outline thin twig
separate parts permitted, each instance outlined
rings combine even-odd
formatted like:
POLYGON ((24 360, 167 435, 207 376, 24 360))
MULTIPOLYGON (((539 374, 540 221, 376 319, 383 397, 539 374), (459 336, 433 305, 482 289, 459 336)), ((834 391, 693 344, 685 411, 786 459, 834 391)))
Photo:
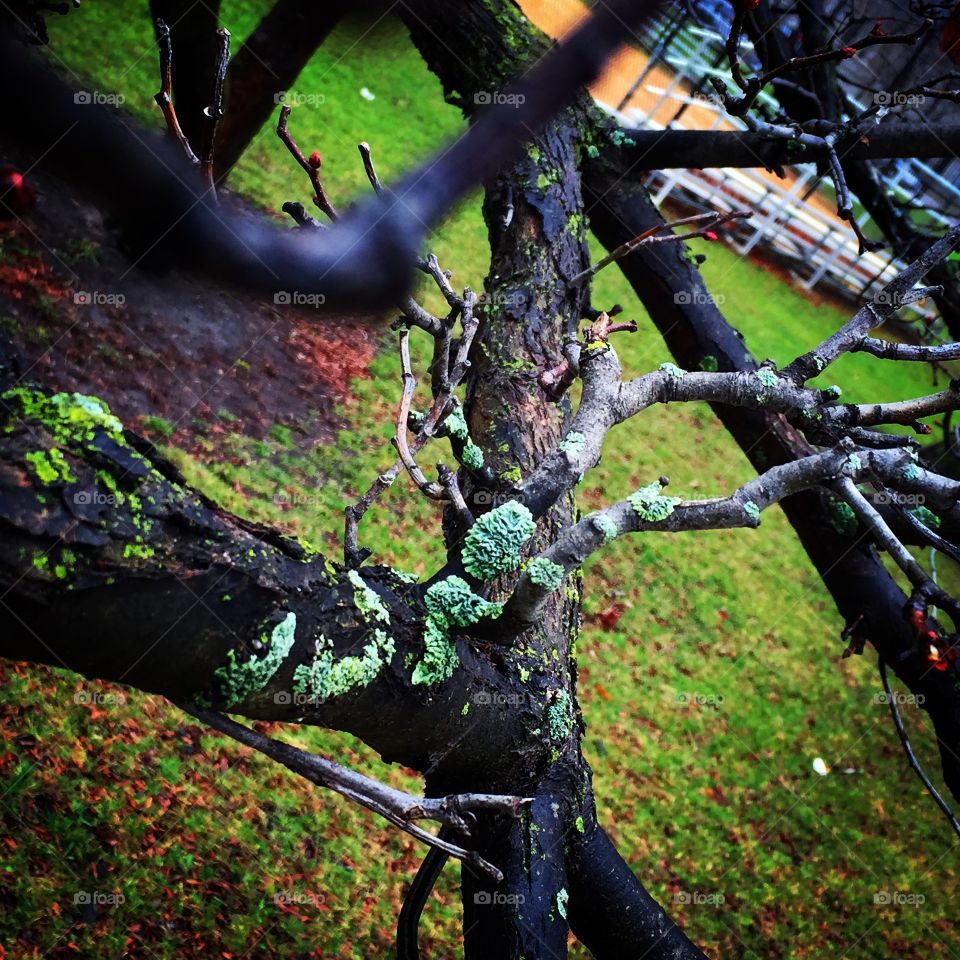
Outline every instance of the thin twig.
POLYGON ((923 770, 912 749, 896 704, 896 699, 892 692, 888 677, 884 659, 880 656, 878 663, 882 683, 896 730, 910 765, 934 800, 943 812, 955 833, 960 837, 960 824, 949 805, 943 799, 923 770))
POLYGON ((707 212, 686 217, 667 223, 660 224, 640 233, 582 271, 568 282, 568 287, 573 288, 579 287, 605 267, 622 258, 641 246, 667 242, 674 243, 697 237, 705 236, 712 228, 737 219, 744 219, 753 216, 753 211, 738 210, 729 212, 707 212), (683 234, 674 234, 669 232, 675 227, 695 223, 701 224, 700 229, 683 234))
POLYGON ((223 113, 223 103, 224 85, 230 58, 230 33, 225 27, 217 30, 217 54, 214 73, 214 85, 210 105, 203 111, 207 120, 201 169, 204 180, 212 194, 216 196, 214 180, 214 160, 217 132, 223 113))
POLYGON ((172 97, 172 46, 170 28, 163 19, 156 19, 155 24, 158 45, 160 54, 161 88, 154 98, 163 113, 168 129, 180 145, 189 162, 199 168, 200 160, 194 152, 179 123, 172 97))
POLYGON ((330 220, 334 222, 338 220, 339 216, 325 191, 320 172, 321 162, 319 153, 315 151, 309 161, 304 155, 288 130, 288 120, 291 110, 290 104, 283 104, 281 109, 276 132, 278 136, 298 163, 308 175, 314 191, 313 201, 316 206, 325 213, 330 220))
POLYGON ((419 840, 475 867, 500 882, 503 878, 501 871, 485 860, 477 853, 435 836, 415 824, 415 820, 430 819, 455 829, 466 837, 471 835, 465 815, 470 817, 474 811, 495 811, 517 815, 522 807, 531 803, 532 799, 492 794, 461 794, 438 798, 416 797, 395 789, 340 765, 277 740, 265 736, 214 711, 202 710, 183 704, 177 705, 202 722, 269 757, 313 783, 333 790, 348 799, 377 813, 419 840))

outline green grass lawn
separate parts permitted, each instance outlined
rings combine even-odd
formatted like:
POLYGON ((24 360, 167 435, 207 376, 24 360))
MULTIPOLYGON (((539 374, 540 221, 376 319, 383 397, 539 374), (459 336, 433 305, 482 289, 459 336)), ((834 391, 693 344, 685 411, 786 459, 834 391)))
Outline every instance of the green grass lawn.
MULTIPOLYGON (((873 656, 841 660, 840 620, 779 509, 757 529, 619 540, 586 568, 586 625, 578 645, 580 692, 601 817, 641 878, 712 955, 726 957, 954 957, 960 950, 952 916, 958 908, 956 847, 938 811, 907 768, 883 705, 873 656), (923 902, 874 902, 883 893, 912 895, 923 902), (831 767, 824 778, 811 769, 818 755, 831 767)), ((204 735, 163 700, 49 669, 5 664, 3 784, 0 788, 0 848, 6 852, 0 890, 0 945, 18 943, 9 957, 387 957, 398 903, 425 849, 385 824, 221 738, 204 735), (122 893, 89 923, 78 923, 77 892, 122 893), (98 693, 126 697, 123 704, 81 702, 98 693)), ((290 126, 306 150, 321 149, 330 194, 342 204, 367 189, 355 144, 369 140, 385 180, 417 161, 463 126, 396 23, 388 18, 371 28, 349 24, 336 31, 296 85, 302 93, 323 93, 323 105, 295 109, 290 126)), ((236 512, 274 522, 332 552, 338 546, 343 510, 392 459, 389 441, 400 370, 393 350, 383 349, 344 408, 351 425, 333 449, 296 450, 281 432, 262 442, 236 437, 204 459, 169 450, 192 482, 236 512)), ((615 429, 600 465, 579 488, 584 510, 611 501, 666 472, 677 495, 723 495, 752 474, 746 459, 704 405, 661 407, 615 429)), ((129 110, 155 123, 156 66, 145 6, 115 2, 89 3, 52 27, 54 54, 98 89, 125 93, 129 110)), ((716 244, 702 244, 705 277, 755 354, 785 363, 843 322, 837 310, 813 305, 771 275, 716 244)), ((439 514, 400 482, 361 527, 361 542, 401 568, 425 574, 439 562, 439 514)), ((231 179, 232 186, 271 208, 306 195, 306 183, 270 130, 263 131, 231 179)), ((434 237, 431 244, 458 284, 480 288, 487 260, 486 237, 475 196, 434 237)), ((929 372, 855 355, 829 371, 851 399, 892 399, 929 391, 929 372)), ((669 358, 662 340, 614 268, 597 276, 595 303, 622 303, 641 330, 615 342, 627 375, 640 374, 669 358)), ((457 870, 448 866, 424 917, 424 954, 436 958, 457 957, 457 870)), ((408 772, 382 769, 369 749, 345 734, 275 726, 271 731, 399 784, 417 785, 408 772)), ((928 724, 914 707, 903 708, 918 754, 939 785, 928 724)), ((228 2, 224 16, 238 45, 263 5, 228 2)))

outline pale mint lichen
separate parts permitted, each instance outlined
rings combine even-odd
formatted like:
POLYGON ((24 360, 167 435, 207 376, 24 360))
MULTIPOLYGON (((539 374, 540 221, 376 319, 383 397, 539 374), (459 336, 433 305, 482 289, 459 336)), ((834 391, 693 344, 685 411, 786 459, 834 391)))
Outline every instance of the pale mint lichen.
POLYGON ((658 480, 629 495, 628 500, 639 517, 646 522, 659 522, 667 518, 673 511, 675 506, 682 501, 678 498, 662 495, 662 486, 658 480))
POLYGON ((558 689, 553 692, 553 697, 547 711, 547 721, 549 734, 552 741, 560 742, 566 739, 573 729, 574 720, 572 700, 568 692, 562 689, 558 689))
POLYGON ((453 628, 469 626, 483 618, 496 618, 502 611, 504 604, 487 600, 474 593, 462 578, 452 575, 430 587, 427 591, 424 598, 428 613, 425 624, 424 637, 424 656, 412 671, 411 682, 416 685, 432 685, 449 679, 459 663, 455 642, 450 635, 453 628))
POLYGON ((586 439, 583 433, 575 431, 570 431, 559 444, 559 450, 570 455, 571 458, 575 458, 583 451, 586 439))
POLYGON ((348 573, 348 579, 354 588, 354 604, 367 620, 371 619, 386 624, 390 623, 389 611, 379 595, 372 588, 368 586, 356 570, 351 569, 348 573))
POLYGON ((851 453, 847 457, 845 461, 844 467, 846 471, 852 474, 858 472, 862 469, 863 465, 862 461, 859 455, 855 453, 851 453))
POLYGON ((569 898, 569 892, 564 888, 557 891, 556 900, 557 911, 563 919, 567 919, 567 906, 569 898))
POLYGON ((456 406, 444 421, 443 425, 450 435, 464 442, 469 439, 469 430, 461 407, 456 406))
POLYGON ((837 385, 831 385, 822 391, 824 398, 832 401, 840 399, 842 392, 841 388, 837 385))
POLYGON ((495 618, 499 616, 503 607, 502 603, 490 601, 474 593, 466 582, 460 577, 452 575, 434 584, 427 590, 424 599, 431 619, 445 631, 453 627, 466 627, 486 617, 495 618))
POLYGON ((614 539, 618 534, 618 526, 608 515, 602 514, 592 518, 592 524, 604 537, 604 542, 608 543, 614 539))
POLYGON ((773 388, 777 386, 779 379, 773 371, 766 367, 761 367, 755 374, 757 378, 764 387, 773 388))
POLYGON ((364 645, 361 655, 350 655, 335 659, 334 644, 322 634, 315 642, 314 657, 310 664, 298 666, 294 672, 293 685, 294 693, 312 703, 318 704, 350 692, 365 688, 378 676, 384 666, 390 662, 395 652, 394 639, 378 628, 374 630, 373 639, 364 645))
POLYGON ((432 617, 428 617, 425 625, 424 638, 424 655, 414 668, 411 678, 412 684, 433 686, 450 678, 459 664, 455 643, 450 636, 432 617))
POLYGON ((564 567, 545 557, 538 557, 533 559, 527 567, 526 572, 532 583, 541 586, 550 591, 557 589, 561 584, 565 575, 564 567))
POLYGON ((749 518, 755 522, 759 521, 760 515, 760 509, 756 503, 748 500, 743 505, 743 509, 749 518))
POLYGON ((480 580, 488 581, 519 566, 521 548, 535 531, 536 527, 529 509, 516 501, 509 501, 478 518, 465 537, 462 557, 465 569, 480 580))
POLYGON ((214 671, 214 678, 218 681, 225 709, 242 703, 265 687, 276 673, 294 645, 297 617, 292 611, 287 613, 283 621, 275 625, 268 639, 265 631, 260 638, 267 644, 266 649, 242 663, 237 662, 235 651, 228 652, 228 663, 214 671))
POLYGON ((671 378, 679 380, 685 376, 686 371, 675 364, 670 362, 665 362, 659 365, 660 370, 667 373, 671 378))
POLYGON ((903 472, 903 477, 906 481, 911 482, 918 480, 921 475, 920 467, 915 463, 909 463, 903 472))
POLYGON ((462 454, 462 459, 463 465, 472 470, 480 470, 484 465, 484 455, 481 448, 468 438, 464 446, 462 454))

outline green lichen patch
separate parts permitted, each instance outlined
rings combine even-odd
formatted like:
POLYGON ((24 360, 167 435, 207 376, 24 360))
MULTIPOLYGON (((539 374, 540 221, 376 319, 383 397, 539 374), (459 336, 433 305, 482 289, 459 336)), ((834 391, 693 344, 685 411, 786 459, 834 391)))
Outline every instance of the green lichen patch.
POLYGON ((432 617, 428 617, 425 625, 424 638, 424 655, 414 668, 411 677, 411 682, 416 685, 432 686, 448 679, 454 672, 460 661, 457 652, 455 643, 447 631, 432 617))
POLYGON ((483 581, 489 581, 499 575, 515 569, 519 565, 521 548, 535 531, 536 527, 529 509, 516 501, 511 501, 495 508, 477 519, 466 536, 462 557, 465 569, 472 575, 483 581))
POLYGON ((6 404, 17 409, 23 419, 36 420, 51 432, 58 443, 64 445, 93 439, 95 427, 101 429, 117 440, 122 439, 123 425, 111 412, 106 404, 97 398, 77 393, 59 393, 48 396, 40 391, 18 386, 0 395, 6 404))
POLYGON ((779 378, 773 371, 766 367, 763 367, 756 371, 755 375, 758 381, 766 388, 775 388, 779 382, 779 378))
POLYGON ((59 482, 71 482, 75 480, 61 451, 57 447, 52 447, 48 450, 41 450, 28 453, 24 456, 36 474, 41 484, 48 485, 59 482))
POLYGON ((558 689, 553 692, 552 699, 547 710, 547 722, 550 738, 555 743, 561 742, 569 736, 573 728, 574 721, 573 704, 572 699, 567 691, 562 689, 558 689))
POLYGON ((382 630, 377 627, 371 640, 365 644, 360 655, 347 655, 337 659, 333 643, 322 634, 315 642, 314 657, 309 664, 298 666, 294 672, 293 689, 297 697, 313 704, 319 704, 342 695, 367 687, 380 673, 383 667, 390 662, 395 653, 395 641, 382 630))
POLYGON ((283 620, 274 627, 268 639, 265 631, 260 638, 266 645, 265 650, 243 662, 238 662, 235 651, 229 651, 227 664, 218 668, 213 674, 220 687, 221 696, 227 709, 242 703, 265 687, 276 673, 294 645, 297 619, 295 613, 289 611, 283 620))
POLYGON ((702 371, 709 372, 717 372, 719 368, 718 360, 715 355, 706 355, 699 361, 699 366, 702 371))
POLYGON ((424 655, 414 668, 411 679, 414 685, 433 685, 449 679, 459 663, 455 642, 451 636, 451 630, 469 626, 484 618, 495 618, 502 613, 503 605, 478 596, 461 577, 450 576, 428 588, 424 599, 428 612, 424 634, 424 655))
POLYGON ((658 480, 629 495, 628 499, 634 510, 641 519, 647 522, 660 522, 673 513, 675 506, 681 502, 681 498, 666 496, 662 494, 662 486, 658 480))
POLYGON ((834 401, 840 399, 842 392, 841 388, 837 385, 830 385, 821 392, 825 400, 834 401))
POLYGON ((670 378, 678 380, 682 379, 687 372, 675 364, 670 362, 665 362, 659 365, 659 370, 667 373, 670 378))
POLYGON ((940 518, 934 513, 923 505, 919 505, 908 510, 908 512, 917 520, 929 528, 938 528, 941 523, 940 518))
POLYGON ((558 449, 573 458, 577 457, 584 449, 586 437, 582 433, 575 431, 570 431, 560 443, 558 449))
POLYGON ((484 465, 484 455, 482 449, 478 446, 469 438, 464 445, 462 456, 462 462, 465 467, 474 470, 480 470, 484 465))
POLYGON ((569 893, 565 888, 561 888, 556 895, 556 908, 561 917, 565 919, 567 918, 567 906, 569 898, 569 893))
POLYGON ((618 528, 616 523, 608 515, 602 514, 592 518, 592 525, 603 535, 605 544, 611 542, 618 534, 618 528))
POLYGON ((748 500, 743 505, 744 512, 753 522, 759 522, 761 510, 755 502, 748 500))
POLYGON ((903 472, 903 478, 908 482, 913 482, 919 479, 921 475, 921 471, 919 467, 916 463, 909 463, 903 472))
POLYGON ((354 588, 354 604, 365 619, 380 622, 386 624, 390 623, 389 611, 378 594, 366 583, 357 571, 351 569, 348 573, 348 579, 354 588))
POLYGON ((852 507, 844 501, 832 498, 829 505, 829 518, 831 526, 841 535, 851 537, 855 536, 858 530, 858 522, 856 514, 852 507))
POLYGON ((427 591, 424 599, 431 619, 443 629, 449 629, 455 627, 466 627, 484 618, 496 618, 502 611, 502 603, 489 601, 473 592, 468 584, 462 578, 452 575, 431 586, 427 591))
POLYGON ((863 466, 863 462, 859 455, 855 453, 851 453, 846 457, 843 468, 845 473, 855 474, 862 470, 863 466))
POLYGON ((545 557, 535 557, 525 569, 531 582, 549 591, 556 590, 561 584, 565 575, 564 567, 545 557))
POLYGON ((469 439, 469 433, 468 426, 461 407, 456 406, 443 422, 443 425, 450 435, 464 442, 469 439))

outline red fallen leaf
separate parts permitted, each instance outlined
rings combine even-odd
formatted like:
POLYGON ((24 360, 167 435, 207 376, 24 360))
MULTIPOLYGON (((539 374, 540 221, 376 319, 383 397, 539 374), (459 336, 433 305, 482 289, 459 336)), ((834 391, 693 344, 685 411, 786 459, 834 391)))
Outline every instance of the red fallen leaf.
POLYGON ((615 604, 599 614, 598 618, 602 626, 607 630, 612 630, 616 625, 625 611, 625 607, 621 604, 615 604))
POLYGON ((605 688, 599 683, 594 683, 594 691, 606 701, 608 702, 612 700, 611 696, 605 688))
POLYGON ((717 614, 718 618, 722 621, 725 622, 730 620, 730 615, 725 609, 721 608, 722 609, 718 609, 717 614))

